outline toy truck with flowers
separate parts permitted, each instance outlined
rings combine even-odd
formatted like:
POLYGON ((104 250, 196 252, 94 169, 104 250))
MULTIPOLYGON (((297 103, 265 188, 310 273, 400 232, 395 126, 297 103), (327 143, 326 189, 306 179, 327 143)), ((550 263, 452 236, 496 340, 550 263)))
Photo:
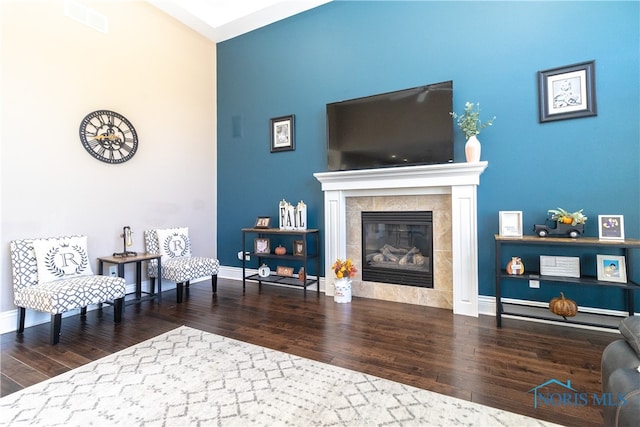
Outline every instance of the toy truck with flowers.
POLYGON ((539 237, 556 236, 562 236, 576 238, 584 234, 584 225, 587 219, 586 215, 583 215, 582 210, 571 213, 559 207, 558 209, 548 210, 547 214, 551 216, 545 221, 545 224, 538 224, 534 225, 534 231, 539 237))

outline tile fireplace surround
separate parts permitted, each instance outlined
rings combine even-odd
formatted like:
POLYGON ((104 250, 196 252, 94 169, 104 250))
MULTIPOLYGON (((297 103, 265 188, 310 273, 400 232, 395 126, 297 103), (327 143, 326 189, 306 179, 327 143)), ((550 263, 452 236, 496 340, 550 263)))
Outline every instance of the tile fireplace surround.
POLYGON ((487 167, 488 162, 475 162, 331 172, 315 173, 324 193, 324 221, 325 288, 327 296, 332 296, 334 291, 331 265, 336 258, 352 258, 360 268, 361 251, 360 211, 365 210, 429 210, 434 212, 434 289, 362 281, 359 272, 353 280, 352 290, 354 296, 359 296, 453 309, 453 313, 478 317, 477 188, 480 176, 487 167))

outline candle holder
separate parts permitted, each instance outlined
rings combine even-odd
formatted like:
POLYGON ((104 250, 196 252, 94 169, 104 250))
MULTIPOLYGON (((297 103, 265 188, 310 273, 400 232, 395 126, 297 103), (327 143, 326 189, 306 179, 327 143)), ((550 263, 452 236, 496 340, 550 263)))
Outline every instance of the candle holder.
POLYGON ((118 253, 114 253, 113 256, 117 257, 121 257, 136 256, 138 253, 131 251, 127 251, 127 247, 132 246, 133 243, 132 238, 132 232, 130 226, 125 226, 121 235, 123 239, 123 252, 118 253))

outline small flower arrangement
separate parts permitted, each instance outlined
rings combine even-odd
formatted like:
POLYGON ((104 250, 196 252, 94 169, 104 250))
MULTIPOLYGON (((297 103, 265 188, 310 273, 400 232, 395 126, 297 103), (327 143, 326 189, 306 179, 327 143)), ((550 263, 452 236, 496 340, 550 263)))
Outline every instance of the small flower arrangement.
POLYGON ((337 279, 346 278, 350 278, 354 276, 357 270, 353 263, 351 259, 342 260, 338 258, 331 267, 334 271, 337 279))
POLYGON ((574 212, 569 212, 561 208, 556 209, 552 209, 547 211, 548 215, 551 215, 551 219, 564 224, 570 224, 574 226, 578 224, 585 224, 588 218, 582 213, 583 211, 582 209, 578 211, 574 212))
POLYGON ((481 130, 489 126, 492 126, 493 122, 496 118, 495 116, 486 122, 482 122, 480 119, 480 104, 476 103, 466 102, 464 112, 459 115, 454 112, 450 113, 453 118, 457 120, 457 124, 464 133, 467 139, 472 136, 479 135, 481 130))

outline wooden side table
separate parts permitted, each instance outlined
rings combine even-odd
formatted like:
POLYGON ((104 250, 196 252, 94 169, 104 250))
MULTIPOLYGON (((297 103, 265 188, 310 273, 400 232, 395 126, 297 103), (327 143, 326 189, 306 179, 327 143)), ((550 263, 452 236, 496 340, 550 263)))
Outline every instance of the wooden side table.
POLYGON ((117 265, 118 276, 124 278, 124 265, 131 263, 136 263, 136 287, 134 300, 125 301, 125 305, 127 305, 157 298, 159 304, 161 301, 162 286, 161 267, 162 254, 136 254, 138 255, 121 257, 113 256, 108 256, 98 257, 98 274, 103 276, 104 267, 104 263, 117 265), (153 288, 150 293, 145 291, 146 297, 142 298, 142 262, 156 259, 157 261, 157 285, 158 283, 157 294, 153 288))

